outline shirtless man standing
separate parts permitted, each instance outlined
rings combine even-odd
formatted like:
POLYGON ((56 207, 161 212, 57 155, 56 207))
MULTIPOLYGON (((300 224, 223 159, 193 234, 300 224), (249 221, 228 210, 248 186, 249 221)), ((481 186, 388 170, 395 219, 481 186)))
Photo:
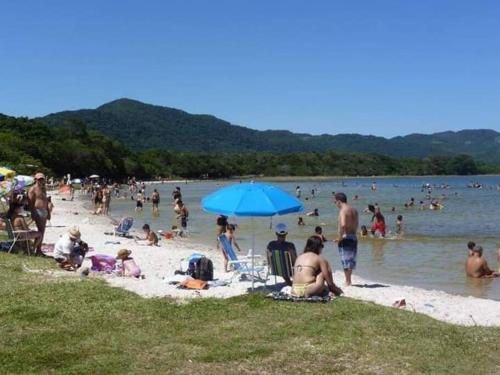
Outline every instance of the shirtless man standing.
POLYGON ((472 255, 468 256, 466 261, 465 266, 466 275, 473 278, 490 278, 499 276, 499 274, 493 271, 489 268, 485 259, 482 255, 484 249, 480 246, 475 246, 472 250, 472 255))
POLYGON ((36 255, 43 255, 41 249, 47 220, 50 220, 50 213, 48 209, 48 202, 45 184, 45 177, 43 173, 36 173, 35 178, 35 185, 31 187, 28 193, 29 205, 29 209, 31 213, 31 218, 35 221, 40 237, 35 243, 36 255))
POLYGON ((343 269, 344 269, 346 286, 350 286, 352 271, 356 267, 357 245, 357 239, 356 235, 358 227, 358 213, 356 209, 347 204, 347 196, 343 193, 335 193, 335 205, 339 208, 338 223, 338 236, 337 241, 343 269))

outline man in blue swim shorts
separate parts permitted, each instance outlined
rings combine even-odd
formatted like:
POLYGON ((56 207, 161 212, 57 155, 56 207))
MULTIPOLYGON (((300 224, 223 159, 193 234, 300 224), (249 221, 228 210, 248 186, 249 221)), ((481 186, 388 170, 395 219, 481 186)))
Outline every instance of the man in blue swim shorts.
POLYGON ((337 240, 342 266, 344 270, 346 286, 350 286, 352 282, 351 283, 352 270, 356 268, 357 245, 357 239, 356 235, 358 228, 359 221, 358 218, 358 213, 356 209, 347 204, 347 196, 343 193, 335 193, 335 205, 339 208, 338 225, 338 236, 337 240))

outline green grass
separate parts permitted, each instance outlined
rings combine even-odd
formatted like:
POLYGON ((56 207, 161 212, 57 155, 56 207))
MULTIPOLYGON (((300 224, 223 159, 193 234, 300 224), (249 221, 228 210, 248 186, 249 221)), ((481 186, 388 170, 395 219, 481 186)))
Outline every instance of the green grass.
POLYGON ((223 300, 205 299, 182 303, 167 299, 144 299, 124 290, 110 287, 100 280, 59 277, 25 272, 22 265, 38 269, 53 269, 53 264, 48 260, 0 253, 0 373, 163 373, 322 373, 343 372, 353 374, 383 373, 387 374, 424 373, 454 374, 467 373, 491 374, 500 372, 500 328, 459 327, 439 322, 422 315, 342 298, 330 304, 298 304, 268 300, 259 294, 223 300))

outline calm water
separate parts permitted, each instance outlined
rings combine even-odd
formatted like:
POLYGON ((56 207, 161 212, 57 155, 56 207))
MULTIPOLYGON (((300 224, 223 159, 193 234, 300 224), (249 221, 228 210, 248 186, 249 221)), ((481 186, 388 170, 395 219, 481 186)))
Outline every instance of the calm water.
MULTIPOLYGON (((363 239, 359 241, 357 274, 376 281, 416 286, 431 289, 445 290, 452 293, 500 300, 500 279, 472 281, 464 276, 463 265, 467 253, 466 242, 472 240, 483 246, 490 267, 494 269, 500 267, 496 260, 496 250, 500 245, 500 192, 494 188, 500 183, 500 176, 481 176, 477 177, 432 177, 376 179, 377 191, 371 192, 372 178, 334 179, 327 181, 271 182, 291 194, 295 194, 295 186, 300 185, 306 211, 300 215, 295 214, 272 218, 272 223, 284 222, 289 225, 289 238, 300 252, 316 225, 324 225, 324 233, 329 240, 335 237, 338 211, 332 202, 332 192, 344 191, 349 201, 360 211, 360 224, 370 225, 371 214, 362 213, 369 203, 378 203, 385 217, 389 230, 393 229, 397 214, 404 215, 405 239, 363 239), (418 202, 425 199, 426 191, 422 192, 421 187, 425 182, 434 185, 447 184, 449 188, 433 188, 433 197, 444 197, 444 209, 437 211, 419 209, 418 202), (407 210, 402 205, 413 196, 418 206, 407 210), (481 182, 485 187, 481 189, 466 188, 471 180, 481 182), (320 217, 306 217, 304 213, 319 208, 320 217), (303 216, 307 226, 297 226, 297 216, 303 216), (317 189, 316 197, 312 198, 310 193, 313 188, 317 189), (358 195, 360 200, 352 201, 354 195, 358 195), (391 212, 391 207, 396 207, 396 212, 391 212)), ((191 240, 215 245, 215 215, 203 212, 200 207, 202 197, 233 182, 201 182, 181 185, 183 199, 190 211, 189 229, 191 240)), ((147 195, 151 194, 154 187, 158 189, 162 198, 159 217, 153 217, 150 205, 146 204, 143 212, 134 213, 135 201, 113 199, 111 206, 112 215, 116 217, 130 215, 136 218, 136 230, 146 221, 155 229, 169 229, 175 222, 171 201, 172 183, 147 186, 147 195)), ((252 247, 252 233, 255 233, 255 252, 262 252, 268 241, 274 239, 274 231, 270 230, 271 218, 230 218, 230 222, 238 223, 236 235, 242 249, 252 247)), ((325 253, 335 269, 341 268, 337 248, 330 241, 325 248, 325 253)))

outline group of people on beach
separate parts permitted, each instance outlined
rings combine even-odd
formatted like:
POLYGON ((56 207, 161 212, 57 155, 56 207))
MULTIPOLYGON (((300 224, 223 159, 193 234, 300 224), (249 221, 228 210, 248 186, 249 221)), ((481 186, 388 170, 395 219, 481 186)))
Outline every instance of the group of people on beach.
MULTIPOLYGON (((294 270, 292 278, 284 276, 285 282, 292 288, 292 294, 301 297, 306 297, 326 294, 339 295, 343 292, 334 282, 332 276, 332 268, 329 262, 322 254, 325 243, 327 239, 323 234, 321 225, 315 228, 315 233, 307 239, 303 253, 298 256, 294 243, 287 241, 288 227, 285 223, 280 223, 275 226, 276 239, 269 242, 266 251, 269 265, 271 261, 271 252, 276 251, 289 254, 294 270)), ((359 222, 358 213, 356 209, 347 203, 347 196, 343 193, 338 193, 334 195, 335 203, 339 210, 337 236, 336 242, 338 246, 341 264, 344 271, 346 287, 352 285, 352 273, 356 266, 358 238, 357 233, 359 222)), ((236 225, 227 223, 227 216, 221 215, 217 217, 217 236, 225 235, 230 244, 241 251, 234 234, 236 225)), ((222 248, 222 253, 225 259, 225 270, 229 272, 227 255, 222 248)))
POLYGON ((33 249, 36 256, 43 256, 42 247, 43 240, 47 223, 51 218, 52 211, 54 207, 51 199, 47 193, 45 174, 39 172, 34 175, 34 185, 29 189, 27 193, 23 190, 14 193, 9 202, 9 207, 6 218, 10 223, 14 232, 17 233, 17 243, 26 251, 30 253, 33 249), (36 224, 36 230, 30 228, 27 221, 29 218, 36 224))

